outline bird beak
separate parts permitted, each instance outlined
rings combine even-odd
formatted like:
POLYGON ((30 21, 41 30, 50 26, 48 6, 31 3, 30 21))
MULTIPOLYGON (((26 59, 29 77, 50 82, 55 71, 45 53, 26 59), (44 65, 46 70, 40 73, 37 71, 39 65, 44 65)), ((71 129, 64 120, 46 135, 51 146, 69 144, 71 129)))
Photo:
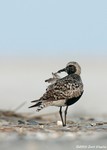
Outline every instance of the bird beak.
POLYGON ((57 73, 66 72, 66 68, 64 68, 58 71, 57 72, 57 73))

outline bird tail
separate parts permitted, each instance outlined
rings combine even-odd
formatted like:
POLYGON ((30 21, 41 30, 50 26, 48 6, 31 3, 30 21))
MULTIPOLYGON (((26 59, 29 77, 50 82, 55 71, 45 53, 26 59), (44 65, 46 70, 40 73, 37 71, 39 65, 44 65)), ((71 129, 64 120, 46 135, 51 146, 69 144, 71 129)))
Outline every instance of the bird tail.
POLYGON ((34 100, 30 102, 36 102, 36 104, 30 106, 29 108, 37 107, 37 111, 39 111, 45 107, 47 106, 40 100, 34 100))

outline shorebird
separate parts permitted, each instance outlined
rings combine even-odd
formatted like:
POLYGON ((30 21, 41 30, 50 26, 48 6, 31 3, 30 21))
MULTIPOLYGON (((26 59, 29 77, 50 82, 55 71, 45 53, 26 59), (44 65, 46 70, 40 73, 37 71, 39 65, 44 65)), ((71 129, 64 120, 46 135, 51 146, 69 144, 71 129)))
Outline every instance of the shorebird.
POLYGON ((68 75, 60 79, 56 80, 57 81, 53 84, 51 84, 51 88, 48 89, 43 95, 40 99, 32 101, 30 101, 36 103, 28 108, 37 107, 37 111, 39 111, 44 108, 50 106, 56 106, 60 107, 59 112, 61 119, 63 127, 64 126, 66 126, 66 119, 68 107, 78 101, 82 95, 84 90, 83 89, 83 84, 80 76, 81 72, 81 68, 79 64, 76 62, 69 62, 64 69, 57 71, 57 73, 66 72, 67 74, 68 75), (64 106, 66 107, 64 112, 64 116, 63 118, 62 111, 62 107, 64 106))

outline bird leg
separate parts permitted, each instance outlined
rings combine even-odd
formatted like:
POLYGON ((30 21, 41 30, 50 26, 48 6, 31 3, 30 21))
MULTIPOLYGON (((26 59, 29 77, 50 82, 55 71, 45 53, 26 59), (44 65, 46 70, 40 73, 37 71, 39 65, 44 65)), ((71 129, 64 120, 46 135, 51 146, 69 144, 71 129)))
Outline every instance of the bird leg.
POLYGON ((65 113, 65 119, 64 117, 65 121, 64 127, 65 125, 66 127, 66 118, 67 114, 68 106, 66 106, 65 113))
POLYGON ((62 115, 62 107, 61 105, 59 112, 61 119, 63 127, 64 126, 65 126, 62 115))

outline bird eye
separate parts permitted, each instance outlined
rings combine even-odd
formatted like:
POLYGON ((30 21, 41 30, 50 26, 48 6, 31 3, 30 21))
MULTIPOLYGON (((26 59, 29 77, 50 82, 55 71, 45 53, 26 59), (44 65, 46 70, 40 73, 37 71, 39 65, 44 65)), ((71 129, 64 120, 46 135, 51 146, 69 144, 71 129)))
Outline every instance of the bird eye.
POLYGON ((67 66, 66 70, 67 68, 67 73, 70 74, 77 72, 76 71, 76 67, 74 65, 71 65, 67 66))

